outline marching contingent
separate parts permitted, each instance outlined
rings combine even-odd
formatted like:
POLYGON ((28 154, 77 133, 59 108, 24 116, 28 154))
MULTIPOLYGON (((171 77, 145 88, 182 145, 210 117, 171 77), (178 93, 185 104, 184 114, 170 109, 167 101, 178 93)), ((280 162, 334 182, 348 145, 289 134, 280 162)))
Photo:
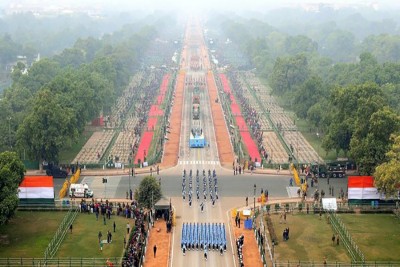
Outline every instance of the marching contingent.
POLYGON ((195 250, 204 249, 204 257, 207 261, 208 255, 208 249, 212 249, 220 251, 221 256, 225 250, 226 252, 226 240, 225 225, 221 223, 183 223, 182 231, 181 246, 184 256, 187 250, 195 250))
MULTIPOLYGON (((204 169, 202 174, 203 178, 202 180, 203 184, 203 192, 202 190, 203 197, 200 196, 200 174, 199 170, 196 170, 196 200, 201 201, 200 206, 201 212, 204 212, 204 201, 207 201, 207 196, 209 195, 210 200, 213 206, 215 205, 215 201, 218 200, 218 187, 217 176, 215 170, 213 170, 211 175, 211 170, 208 170, 208 191, 207 188, 207 181, 206 172, 204 169)), ((184 169, 182 179, 182 197, 184 202, 188 196, 188 202, 190 207, 192 206, 193 194, 193 174, 192 170, 189 171, 188 180, 188 189, 186 185, 187 176, 186 171, 184 169)))
MULTIPOLYGON (((214 249, 219 250, 221 256, 225 250, 226 252, 226 242, 225 225, 221 223, 184 223, 182 229, 181 246, 184 256, 187 250, 194 249, 198 250, 203 248, 204 252, 204 257, 206 261, 208 257, 208 249, 214 249)), ((207 175, 205 170, 203 168, 202 175, 202 179, 203 185, 202 190, 202 197, 200 193, 200 171, 196 170, 195 178, 196 180, 196 186, 195 190, 196 198, 200 203, 199 205, 202 213, 204 212, 204 202, 209 198, 213 207, 218 199, 218 182, 216 172, 209 169, 207 175)), ((193 195, 193 171, 189 169, 189 175, 184 168, 182 178, 182 197, 184 202, 188 198, 189 207, 192 207, 193 195), (189 183, 185 183, 187 179, 189 183)))

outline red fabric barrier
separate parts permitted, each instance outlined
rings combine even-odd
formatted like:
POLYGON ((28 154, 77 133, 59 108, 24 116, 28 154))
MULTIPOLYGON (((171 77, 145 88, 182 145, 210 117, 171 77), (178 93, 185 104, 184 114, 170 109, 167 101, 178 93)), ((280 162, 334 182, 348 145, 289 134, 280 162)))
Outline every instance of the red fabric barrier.
POLYGON ((147 132, 144 132, 139 145, 137 153, 135 159, 135 163, 137 164, 139 159, 142 161, 140 162, 144 162, 144 157, 147 156, 151 143, 153 136, 154 132, 150 132, 146 131, 147 132))

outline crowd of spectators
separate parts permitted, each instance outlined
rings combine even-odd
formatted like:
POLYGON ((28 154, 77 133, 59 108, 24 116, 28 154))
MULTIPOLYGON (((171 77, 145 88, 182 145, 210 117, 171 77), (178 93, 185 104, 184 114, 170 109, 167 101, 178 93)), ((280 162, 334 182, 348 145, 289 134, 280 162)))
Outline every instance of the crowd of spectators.
MULTIPOLYGON (((232 86, 232 91, 234 91, 237 100, 240 105, 242 113, 246 123, 250 128, 250 132, 258 147, 261 156, 267 161, 269 155, 266 149, 263 144, 263 132, 261 128, 260 115, 249 100, 248 91, 244 88, 242 84, 239 80, 236 73, 229 73, 228 76, 232 86)), ((227 99, 231 99, 229 95, 227 99)), ((256 159, 251 159, 255 161, 256 159)), ((261 159, 257 159, 259 161, 261 159)))
POLYGON ((244 237, 245 236, 241 235, 236 239, 237 253, 239 262, 239 266, 242 267, 244 267, 243 252, 244 241, 244 237))
MULTIPOLYGON (((144 257, 145 253, 146 239, 147 235, 146 228, 146 221, 148 221, 148 215, 143 210, 136 207, 136 208, 132 209, 133 215, 135 219, 135 226, 130 234, 129 239, 125 252, 124 259, 122 263, 122 267, 137 267, 141 266, 141 259, 144 257)), ((132 204, 131 207, 136 205, 132 204)))

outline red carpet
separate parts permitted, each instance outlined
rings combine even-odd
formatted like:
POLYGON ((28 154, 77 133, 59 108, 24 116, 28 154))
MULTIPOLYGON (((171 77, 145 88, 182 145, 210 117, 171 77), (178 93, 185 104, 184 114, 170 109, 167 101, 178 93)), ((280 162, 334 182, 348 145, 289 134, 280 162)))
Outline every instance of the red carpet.
POLYGON ((240 108, 238 104, 231 104, 231 109, 233 116, 242 116, 240 108))
POLYGON ((154 131, 155 128, 158 120, 158 117, 149 117, 147 125, 147 131, 154 131))
POLYGON ((153 136, 154 132, 149 132, 145 131, 141 139, 137 153, 135 159, 135 163, 138 163, 139 158, 142 162, 144 162, 144 158, 148 153, 153 136))
POLYGON ((163 110, 159 109, 159 106, 157 105, 152 105, 149 112, 149 117, 160 116, 164 115, 163 114, 163 110))
POLYGON ((259 163, 260 161, 260 154, 259 154, 257 146, 252 138, 249 131, 246 132, 242 131, 240 133, 242 137, 243 143, 246 145, 249 155, 250 156, 252 161, 255 161, 256 158, 259 163))
POLYGON ((223 86, 224 92, 229 93, 230 93, 230 97, 232 101, 231 104, 231 110, 233 115, 235 116, 236 124, 239 130, 242 137, 243 143, 246 145, 249 155, 254 162, 256 158, 259 163, 261 158, 260 156, 257 145, 251 137, 250 133, 244 118, 243 117, 239 106, 236 102, 233 95, 230 87, 229 82, 225 74, 219 74, 220 79, 223 86))
POLYGON ((161 105, 164 100, 165 96, 166 95, 158 95, 157 98, 156 104, 159 105, 161 105))
POLYGON ((219 74, 221 82, 223 86, 224 92, 227 92, 232 93, 230 88, 229 83, 227 79, 225 74, 219 74))
POLYGON ((241 116, 236 116, 235 118, 237 126, 240 132, 241 131, 248 131, 248 128, 246 123, 243 117, 241 116))

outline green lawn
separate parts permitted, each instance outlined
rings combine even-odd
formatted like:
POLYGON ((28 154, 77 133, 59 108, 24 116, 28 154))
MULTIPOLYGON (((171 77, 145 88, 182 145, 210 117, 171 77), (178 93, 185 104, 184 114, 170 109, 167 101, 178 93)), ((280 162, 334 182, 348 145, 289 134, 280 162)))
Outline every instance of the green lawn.
POLYGON ((350 262, 350 259, 345 249, 342 245, 337 246, 332 244, 331 239, 333 232, 331 227, 323 216, 321 221, 318 215, 314 215, 298 214, 292 215, 288 214, 286 224, 279 224, 279 215, 271 215, 275 230, 279 243, 275 248, 275 259, 278 261, 309 261, 322 262, 325 258, 330 261, 350 262), (282 235, 283 231, 288 226, 290 230, 290 239, 287 241, 283 241, 282 235))
POLYGON ((400 220, 396 218, 394 214, 355 214, 351 215, 347 214, 341 214, 340 217, 350 233, 352 237, 363 253, 367 261, 382 261, 386 260, 393 261, 400 261, 400 254, 398 253, 400 250, 400 220))
POLYGON ((43 257, 46 248, 59 226, 66 213, 67 212, 35 212, 17 211, 16 216, 6 225, 0 227, 0 257, 43 257))
MULTIPOLYGON (((126 231, 127 218, 120 216, 112 216, 111 220, 107 220, 107 225, 104 225, 102 217, 100 216, 97 222, 94 214, 79 214, 76 219, 73 225, 73 234, 68 233, 58 251, 55 257, 84 257, 88 258, 93 257, 121 257, 123 252, 123 242, 126 231), (112 243, 108 244, 104 244, 102 253, 98 243, 98 232, 101 231, 103 236, 102 239, 107 240, 107 232, 109 229, 112 233, 112 243), (113 232, 113 222, 116 221, 116 233, 113 232)), ((130 220, 131 227, 133 227, 133 221, 130 220)))

